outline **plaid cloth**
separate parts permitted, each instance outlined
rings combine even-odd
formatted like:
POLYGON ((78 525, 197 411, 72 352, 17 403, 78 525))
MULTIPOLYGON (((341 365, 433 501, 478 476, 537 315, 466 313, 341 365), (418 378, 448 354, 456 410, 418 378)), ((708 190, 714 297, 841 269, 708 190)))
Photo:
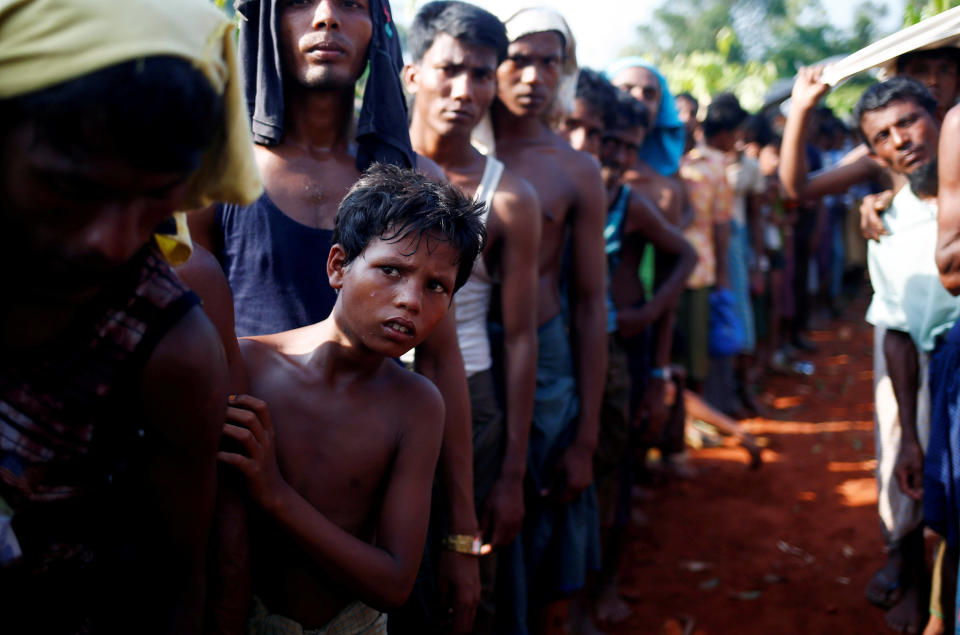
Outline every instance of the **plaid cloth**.
POLYGON ((386 635, 387 615, 378 611, 358 601, 352 602, 320 629, 305 629, 296 621, 277 614, 272 614, 258 597, 253 597, 253 613, 247 624, 247 635, 386 635))

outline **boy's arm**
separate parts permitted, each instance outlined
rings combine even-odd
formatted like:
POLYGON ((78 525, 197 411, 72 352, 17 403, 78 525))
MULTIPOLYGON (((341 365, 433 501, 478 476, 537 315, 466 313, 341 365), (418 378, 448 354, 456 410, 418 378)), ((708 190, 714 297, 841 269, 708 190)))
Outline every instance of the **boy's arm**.
POLYGON ((916 425, 917 393, 919 386, 919 372, 918 353, 910 335, 902 331, 886 329, 883 346, 887 369, 898 405, 898 414, 901 427, 901 443, 894 471, 902 491, 913 499, 922 500, 923 486, 923 452, 919 442, 916 425))
MULTIPOLYGON (((249 610, 249 601, 251 592, 247 514, 243 484, 236 473, 222 467, 218 477, 218 486, 214 520, 212 549, 208 561, 207 632, 243 634, 249 610)), ((197 293, 203 303, 203 309, 217 330, 225 352, 229 376, 229 394, 239 394, 247 392, 248 383, 246 373, 235 332, 233 300, 228 283, 217 261, 209 251, 195 244, 193 254, 187 262, 176 269, 177 276, 197 293)))
POLYGON ((537 362, 537 324, 538 260, 541 225, 539 202, 535 192, 526 181, 513 177, 494 200, 497 223, 501 225, 498 232, 503 241, 500 270, 502 274, 501 301, 506 353, 506 445, 499 476, 487 498, 481 524, 483 532, 494 546, 505 545, 512 541, 521 528, 524 514, 523 484, 526 468, 529 431, 532 420, 537 362))
POLYGON ((559 466, 566 478, 565 491, 562 495, 565 500, 572 500, 593 481, 593 458, 597 442, 601 399, 607 367, 606 307, 605 302, 606 264, 603 232, 605 222, 606 194, 599 168, 590 157, 577 152, 577 160, 584 162, 577 170, 578 201, 571 229, 573 256, 573 278, 571 287, 573 312, 571 333, 580 404, 576 436, 561 458, 559 466))
POLYGON ((237 467, 246 477, 251 497, 295 542, 306 558, 334 582, 352 590, 360 600, 379 610, 393 609, 404 603, 412 590, 423 551, 430 508, 431 486, 442 439, 444 410, 442 398, 432 386, 418 379, 417 390, 407 390, 405 424, 400 436, 379 515, 375 544, 371 545, 337 526, 285 482, 277 465, 274 429, 265 403, 246 394, 231 398, 224 434, 242 444, 248 455, 223 452, 218 454, 221 461, 237 467))
MULTIPOLYGON (((652 244, 658 254, 667 257, 672 261, 669 274, 663 277, 662 282, 658 281, 653 297, 643 307, 626 307, 617 311, 617 330, 626 337, 633 337, 649 325, 656 321, 675 305, 686 284, 687 279, 694 268, 697 260, 696 252, 679 231, 665 220, 657 210, 642 196, 635 194, 631 199, 627 226, 624 231, 628 236, 635 233, 644 237, 652 244)), ((633 241, 624 240, 624 247, 630 245, 633 241)))
POLYGON ((118 586, 122 597, 115 598, 119 614, 133 616, 140 624, 153 624, 156 632, 199 633, 204 612, 205 558, 216 494, 216 449, 224 416, 228 379, 224 355, 217 333, 198 306, 193 309, 158 343, 145 368, 140 387, 140 397, 145 419, 145 429, 152 432, 151 452, 146 466, 147 486, 143 499, 145 508, 135 527, 137 544, 144 545, 131 559, 130 568, 135 575, 118 586))
MULTIPOLYGON (((443 440, 438 470, 440 482, 450 516, 450 526, 442 529, 450 534, 475 536, 478 530, 473 491, 473 466, 472 423, 469 395, 464 365, 458 344, 454 310, 449 310, 443 319, 416 349, 416 366, 418 372, 433 382, 442 395, 446 408, 443 440)), ((444 596, 443 601, 454 609, 454 625, 468 625, 467 630, 472 627, 476 609, 480 599, 480 583, 478 563, 476 557, 442 549, 438 566, 438 583, 444 596)))
POLYGON ((939 182, 938 191, 938 234, 936 260, 943 286, 953 295, 960 295, 960 109, 953 107, 948 112, 944 119, 940 135, 938 157, 939 164, 938 171, 939 182))

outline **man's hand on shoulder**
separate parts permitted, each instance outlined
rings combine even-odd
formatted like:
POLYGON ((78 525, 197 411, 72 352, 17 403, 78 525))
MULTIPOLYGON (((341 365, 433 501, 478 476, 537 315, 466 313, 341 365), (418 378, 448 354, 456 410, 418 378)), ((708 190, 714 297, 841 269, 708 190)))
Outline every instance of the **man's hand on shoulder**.
POLYGON ((865 196, 860 207, 860 229, 863 237, 868 240, 879 240, 881 236, 889 234, 883 223, 880 215, 889 207, 895 194, 890 189, 885 191, 865 196))

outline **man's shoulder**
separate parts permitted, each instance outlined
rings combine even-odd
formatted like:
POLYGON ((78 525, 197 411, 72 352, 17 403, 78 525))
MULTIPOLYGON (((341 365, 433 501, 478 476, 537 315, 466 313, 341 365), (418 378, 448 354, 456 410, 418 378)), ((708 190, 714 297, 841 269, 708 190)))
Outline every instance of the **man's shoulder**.
POLYGON ((509 168, 505 168, 494 194, 494 211, 503 211, 505 206, 510 213, 526 213, 526 210, 535 210, 538 200, 536 191, 527 180, 509 168))
MULTIPOLYGON (((210 396, 226 388, 228 374, 224 350, 215 327, 199 306, 194 306, 181 317, 158 341, 145 367, 141 383, 145 397, 144 407, 149 410, 158 407, 169 412, 191 411, 209 407, 210 396), (170 402, 171 396, 175 396, 175 403, 170 402)), ((203 431, 193 429, 196 419, 172 416, 168 417, 150 417, 163 428, 162 433, 173 441, 190 441, 203 431)), ((219 421, 205 433, 216 435, 219 429, 219 421)))

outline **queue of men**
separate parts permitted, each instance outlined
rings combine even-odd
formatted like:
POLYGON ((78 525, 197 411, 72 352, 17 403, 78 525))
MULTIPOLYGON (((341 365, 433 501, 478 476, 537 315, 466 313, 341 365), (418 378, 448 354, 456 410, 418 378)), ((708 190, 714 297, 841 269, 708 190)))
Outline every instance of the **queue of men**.
POLYGON ((865 204, 865 219, 884 231, 867 255, 874 296, 867 318, 876 328, 879 511, 891 556, 866 589, 869 601, 889 608, 888 625, 901 632, 943 633, 953 629, 960 526, 956 372, 960 361, 957 202, 960 131, 955 48, 902 55, 900 76, 867 89, 853 116, 866 145, 839 166, 808 176, 807 127, 825 87, 816 68, 800 71, 781 141, 764 115, 749 116, 732 94, 714 95, 701 122, 693 96, 672 94, 664 76, 641 58, 621 59, 602 72, 578 68, 574 36, 561 15, 547 8, 520 9, 505 21, 470 3, 442 0, 421 6, 402 44, 387 0, 238 0, 239 44, 231 22, 204 0, 0 0, 0 113, 0 211, 10 239, 0 255, 6 291, 0 322, 0 621, 3 632, 446 633, 590 633, 630 616, 616 585, 634 484, 646 477, 648 449, 658 448, 665 474, 690 477, 684 457, 686 421, 696 418, 739 440, 759 468, 762 452, 734 419, 763 409, 754 397, 762 375, 805 347, 809 239, 793 234, 817 215, 807 203, 871 180, 891 190, 891 206, 865 204), (923 520, 944 538, 930 584, 923 545, 923 520), (731 317, 737 337, 716 335, 718 304, 731 317), (397 360, 413 350, 412 373, 397 360))

